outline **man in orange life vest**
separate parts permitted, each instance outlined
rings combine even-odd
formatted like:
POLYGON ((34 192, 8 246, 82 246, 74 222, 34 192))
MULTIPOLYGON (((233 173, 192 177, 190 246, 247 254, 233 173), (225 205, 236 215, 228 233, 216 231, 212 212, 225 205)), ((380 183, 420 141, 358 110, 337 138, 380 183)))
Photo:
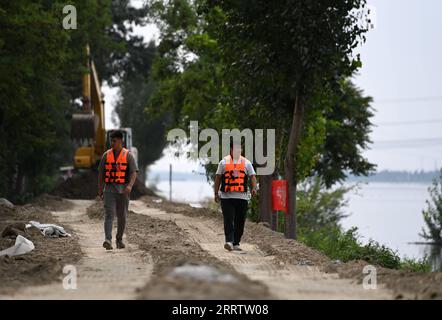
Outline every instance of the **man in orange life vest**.
POLYGON ((107 250, 113 249, 112 244, 112 229, 114 216, 117 215, 117 224, 116 245, 119 250, 125 248, 123 241, 123 235, 125 230, 128 207, 131 189, 135 183, 138 169, 137 164, 133 156, 127 149, 123 148, 123 135, 121 131, 114 131, 111 135, 111 148, 104 153, 99 165, 98 190, 98 194, 100 198, 104 198, 105 218, 104 224, 105 240, 102 246, 107 250))
POLYGON ((230 144, 230 154, 222 159, 219 163, 215 178, 214 195, 216 203, 220 201, 223 214, 224 222, 225 243, 224 248, 229 251, 241 251, 240 245, 240 241, 243 234, 247 210, 248 202, 250 198, 248 191, 248 181, 250 177, 252 187, 251 192, 252 197, 256 194, 256 174, 250 161, 241 155, 241 147, 239 146, 234 148, 233 141, 230 144))

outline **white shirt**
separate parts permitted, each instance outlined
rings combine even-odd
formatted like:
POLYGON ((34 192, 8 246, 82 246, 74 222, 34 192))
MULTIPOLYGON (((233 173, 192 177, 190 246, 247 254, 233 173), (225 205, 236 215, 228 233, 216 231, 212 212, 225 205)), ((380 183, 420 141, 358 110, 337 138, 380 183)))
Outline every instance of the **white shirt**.
MULTIPOLYGON (((225 199, 230 199, 234 198, 235 199, 250 200, 250 193, 248 192, 225 192, 219 191, 220 198, 225 199)), ((252 164, 248 159, 244 158, 245 160, 245 172, 247 176, 256 175, 255 171, 252 164)), ((216 173, 218 175, 222 175, 225 173, 226 161, 224 158, 220 161, 216 173)), ((234 160, 233 164, 237 164, 238 160, 234 160)))

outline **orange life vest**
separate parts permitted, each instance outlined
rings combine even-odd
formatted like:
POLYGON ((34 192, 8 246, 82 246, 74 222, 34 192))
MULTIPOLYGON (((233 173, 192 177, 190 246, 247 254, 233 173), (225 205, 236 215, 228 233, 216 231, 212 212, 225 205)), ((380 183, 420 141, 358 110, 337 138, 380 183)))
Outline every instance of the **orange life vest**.
POLYGON ((247 192, 247 181, 248 177, 245 171, 245 165, 246 159, 241 156, 237 164, 234 164, 232 157, 229 155, 224 158, 225 162, 225 171, 222 176, 221 187, 221 192, 247 192))
POLYGON ((127 171, 128 165, 127 161, 128 149, 122 148, 118 157, 115 162, 113 149, 109 149, 106 154, 105 171, 105 183, 114 183, 123 184, 127 183, 127 171))

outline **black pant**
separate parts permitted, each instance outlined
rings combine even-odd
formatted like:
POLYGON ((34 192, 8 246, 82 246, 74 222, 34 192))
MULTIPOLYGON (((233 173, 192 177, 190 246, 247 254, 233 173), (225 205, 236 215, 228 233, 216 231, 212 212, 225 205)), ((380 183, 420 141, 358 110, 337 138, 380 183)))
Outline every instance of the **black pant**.
POLYGON ((237 199, 221 199, 221 206, 223 214, 224 220, 224 228, 225 238, 226 242, 231 242, 235 245, 239 245, 241 238, 243 234, 248 204, 247 200, 237 199))

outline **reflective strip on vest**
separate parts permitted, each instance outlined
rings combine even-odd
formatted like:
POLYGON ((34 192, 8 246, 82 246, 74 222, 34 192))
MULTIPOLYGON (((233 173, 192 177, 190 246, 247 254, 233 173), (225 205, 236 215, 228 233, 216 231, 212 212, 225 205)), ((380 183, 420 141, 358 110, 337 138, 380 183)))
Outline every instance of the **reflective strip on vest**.
POLYGON ((126 184, 126 174, 128 165, 127 161, 128 149, 123 148, 120 153, 116 161, 115 162, 113 150, 111 149, 108 150, 106 155, 105 170, 105 183, 113 183, 126 184))
POLYGON ((239 161, 240 162, 236 164, 232 161, 230 156, 227 156, 224 158, 225 162, 225 171, 222 177, 222 181, 221 192, 247 192, 247 178, 245 170, 245 158, 241 156, 239 161))

